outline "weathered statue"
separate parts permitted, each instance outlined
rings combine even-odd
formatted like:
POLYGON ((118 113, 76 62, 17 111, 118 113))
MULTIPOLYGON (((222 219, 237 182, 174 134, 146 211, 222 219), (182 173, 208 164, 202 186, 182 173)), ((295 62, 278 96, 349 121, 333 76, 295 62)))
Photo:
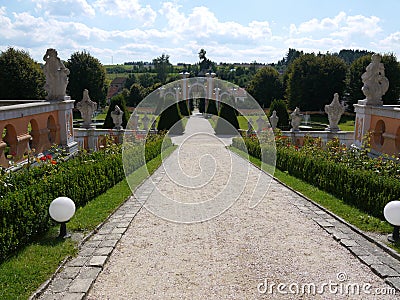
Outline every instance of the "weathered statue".
POLYGON ((270 122, 272 129, 276 129, 277 128, 278 120, 279 122, 279 117, 278 117, 276 112, 275 109, 269 119, 270 121, 270 122))
POLYGON ((344 113, 345 109, 344 105, 339 102, 339 97, 338 93, 335 93, 334 96, 332 103, 328 105, 325 105, 325 112, 328 114, 329 124, 328 130, 333 131, 338 131, 339 129, 338 124, 343 113, 344 113))
POLYGON ((200 66, 200 70, 197 76, 205 76, 205 74, 211 71, 211 69, 212 65, 210 60, 206 58, 206 51, 203 49, 201 49, 199 53, 199 57, 200 61, 199 66, 200 66))
POLYGON ((47 49, 46 53, 42 59, 46 62, 43 70, 46 77, 46 83, 44 87, 47 93, 46 100, 64 100, 66 93, 66 89, 68 82, 69 69, 66 68, 58 56, 57 51, 51 48, 47 49))
POLYGON ((382 97, 387 91, 389 86, 389 82, 385 75, 384 66, 381 62, 381 56, 378 54, 373 54, 371 58, 371 62, 366 68, 366 72, 362 74, 361 78, 363 83, 362 91, 366 97, 366 105, 383 105, 382 97))
POLYGON ((111 116, 114 124, 114 129, 118 129, 118 130, 122 129, 122 120, 124 112, 122 111, 118 105, 116 105, 114 111, 111 112, 111 116))
POLYGON ((290 116, 291 116, 291 124, 292 128, 291 131, 299 131, 299 127, 301 123, 302 119, 302 117, 300 113, 300 110, 297 106, 296 109, 292 112, 290 116))
POLYGON ((89 96, 89 93, 87 89, 84 89, 83 93, 83 97, 81 101, 77 103, 76 108, 80 111, 83 121, 82 127, 86 128, 90 128, 92 121, 92 117, 94 112, 97 108, 97 103, 91 100, 89 96))

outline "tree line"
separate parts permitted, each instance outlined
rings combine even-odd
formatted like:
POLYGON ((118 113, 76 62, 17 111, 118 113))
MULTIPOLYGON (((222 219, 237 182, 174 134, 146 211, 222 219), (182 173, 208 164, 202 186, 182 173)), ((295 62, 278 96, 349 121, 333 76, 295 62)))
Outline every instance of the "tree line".
MULTIPOLYGON (((282 100, 291 110, 298 106, 304 111, 313 111, 323 110, 325 104, 329 104, 332 100, 334 93, 339 93, 340 97, 348 103, 350 111, 357 101, 365 98, 361 90, 362 85, 361 76, 371 59, 372 52, 361 50, 342 50, 338 53, 307 53, 290 48, 286 56, 275 64, 263 66, 254 62, 247 67, 224 63, 217 64, 211 61, 211 71, 216 73, 220 79, 229 81, 246 89, 257 101, 263 108, 269 108, 274 100, 282 100)), ((46 96, 43 88, 45 80, 41 64, 34 61, 26 51, 10 48, 0 54, 0 99, 42 99, 46 96)), ((72 99, 81 100, 83 89, 88 89, 92 100, 104 106, 109 83, 106 79, 106 69, 98 59, 85 52, 74 52, 64 64, 70 71, 67 93, 72 99)), ((137 74, 129 74, 122 95, 128 106, 135 106, 150 93, 164 84, 181 78, 178 72, 187 72, 192 76, 196 76, 200 69, 199 64, 173 66, 169 61, 169 55, 163 54, 153 60, 153 71, 137 74)), ((385 67, 385 74, 390 83, 389 89, 383 98, 384 104, 396 104, 400 96, 400 65, 394 53, 388 53, 381 56, 385 67)))

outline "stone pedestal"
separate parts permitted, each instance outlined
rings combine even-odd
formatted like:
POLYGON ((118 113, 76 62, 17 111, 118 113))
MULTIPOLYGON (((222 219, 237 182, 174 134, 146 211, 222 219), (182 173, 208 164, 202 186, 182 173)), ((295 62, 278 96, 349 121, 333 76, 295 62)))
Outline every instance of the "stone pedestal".
POLYGON ((58 107, 58 112, 60 131, 60 145, 66 150, 68 154, 73 154, 78 151, 78 143, 74 139, 73 125, 73 121, 72 110, 74 106, 74 100, 65 100, 57 103, 58 107))

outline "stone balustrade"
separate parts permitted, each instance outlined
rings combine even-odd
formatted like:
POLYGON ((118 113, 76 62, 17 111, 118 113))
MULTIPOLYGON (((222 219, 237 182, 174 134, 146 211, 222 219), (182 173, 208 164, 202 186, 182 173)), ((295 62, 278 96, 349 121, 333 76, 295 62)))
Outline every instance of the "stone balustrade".
MULTIPOLYGON (((72 123, 72 111, 74 100, 70 100, 67 96, 66 100, 60 101, 35 101, 31 103, 24 103, 0 106, 0 132, 2 133, 0 137, 0 166, 5 168, 9 167, 11 161, 16 164, 23 161, 30 150, 34 151, 34 155, 39 155, 50 148, 54 144, 59 145, 66 149, 68 153, 74 153, 77 149, 77 144, 74 139, 72 123)), ((13 101, 0 101, 7 105, 13 101)))

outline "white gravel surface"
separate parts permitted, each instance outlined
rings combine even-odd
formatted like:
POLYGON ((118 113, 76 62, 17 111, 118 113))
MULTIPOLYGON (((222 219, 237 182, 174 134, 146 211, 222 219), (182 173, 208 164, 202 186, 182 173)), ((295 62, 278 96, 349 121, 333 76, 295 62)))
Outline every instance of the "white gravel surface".
MULTIPOLYGON (((156 190, 150 195, 148 204, 137 215, 117 246, 89 293, 86 299, 396 299, 396 297, 375 295, 375 288, 389 288, 384 282, 314 222, 301 213, 292 203, 296 198, 293 192, 273 181, 267 193, 256 208, 249 208, 249 200, 260 172, 244 160, 230 153, 221 141, 211 135, 212 129, 207 120, 197 117, 190 117, 185 136, 174 140, 182 145, 179 151, 175 151, 165 162, 166 168, 160 168, 158 172, 166 172, 156 190), (215 209, 208 210, 207 205, 197 207, 196 203, 203 201, 214 206, 219 204, 211 201, 215 198, 222 199, 221 210, 233 203, 230 208, 210 220, 199 222, 199 216, 206 220, 215 213, 215 209), (162 218, 150 212, 158 203, 163 207, 162 218), (345 291, 350 284, 360 288, 359 296, 345 291), (194 203, 195 214, 188 213, 186 205, 194 203), (192 218, 196 223, 183 224, 176 219, 183 216, 184 223, 192 218), (314 284, 317 290, 314 296, 306 291, 314 284), (299 293, 290 294, 289 286, 293 292, 299 287, 299 293), (170 205, 166 199, 178 201, 170 205), (364 289, 363 284, 372 286, 364 289), (305 293, 300 292, 305 285, 305 293), (197 132, 203 133, 190 137, 197 132), (243 190, 238 196, 238 190, 243 190)), ((263 173, 263 179, 267 186, 270 178, 263 173)))

